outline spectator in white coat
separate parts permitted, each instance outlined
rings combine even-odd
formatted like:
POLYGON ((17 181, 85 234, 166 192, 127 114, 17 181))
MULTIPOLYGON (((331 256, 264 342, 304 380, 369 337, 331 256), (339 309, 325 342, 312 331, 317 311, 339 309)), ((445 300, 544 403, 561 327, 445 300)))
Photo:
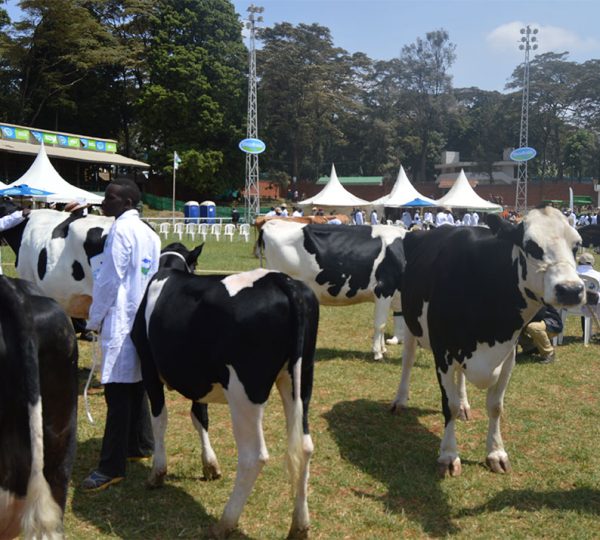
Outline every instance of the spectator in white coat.
POLYGON ((88 329, 99 332, 103 356, 101 379, 104 389, 107 412, 99 466, 84 481, 82 486, 85 491, 98 491, 122 480, 125 474, 127 460, 149 457, 153 449, 153 443, 148 405, 143 386, 140 363, 129 334, 149 280, 157 270, 160 256, 160 241, 158 235, 148 226, 140 220, 136 206, 140 200, 140 192, 135 183, 127 179, 117 179, 108 185, 102 207, 104 215, 116 218, 109 232, 103 253, 102 264, 94 281, 93 300, 87 325, 88 329))

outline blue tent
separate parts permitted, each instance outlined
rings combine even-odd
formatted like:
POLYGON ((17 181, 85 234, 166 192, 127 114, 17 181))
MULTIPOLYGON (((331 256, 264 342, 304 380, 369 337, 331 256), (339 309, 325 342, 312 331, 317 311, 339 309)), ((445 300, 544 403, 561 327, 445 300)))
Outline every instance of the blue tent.
POLYGON ((10 187, 0 190, 0 196, 15 196, 22 197, 43 196, 50 195, 53 193, 44 190, 33 188, 24 183, 19 185, 10 187))
POLYGON ((404 207, 435 207, 435 205, 428 201, 426 201, 420 198, 416 198, 399 206, 404 207))

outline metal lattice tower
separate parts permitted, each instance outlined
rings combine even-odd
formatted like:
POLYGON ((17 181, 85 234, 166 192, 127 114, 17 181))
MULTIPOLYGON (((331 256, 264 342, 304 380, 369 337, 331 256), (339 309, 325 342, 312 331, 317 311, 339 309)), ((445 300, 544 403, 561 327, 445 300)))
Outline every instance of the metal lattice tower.
MULTIPOLYGON (((247 138, 258 138, 257 117, 257 99, 256 54, 255 41, 256 23, 263 20, 261 16, 255 17, 255 14, 264 12, 264 8, 251 4, 247 9, 249 14, 246 26, 250 32, 249 61, 248 101, 247 124, 247 138)), ((257 154, 246 153, 245 182, 245 219, 247 223, 252 223, 260 211, 259 172, 259 159, 257 154)))
MULTIPOLYGON (((519 49, 525 51, 521 116, 520 126, 519 147, 528 147, 528 120, 529 98, 529 54, 530 50, 534 50, 538 48, 536 35, 538 31, 537 27, 532 29, 528 24, 527 27, 520 30, 522 35, 519 49)), ((515 210, 522 215, 526 214, 527 208, 528 161, 521 161, 518 165, 518 172, 515 203, 515 210)))

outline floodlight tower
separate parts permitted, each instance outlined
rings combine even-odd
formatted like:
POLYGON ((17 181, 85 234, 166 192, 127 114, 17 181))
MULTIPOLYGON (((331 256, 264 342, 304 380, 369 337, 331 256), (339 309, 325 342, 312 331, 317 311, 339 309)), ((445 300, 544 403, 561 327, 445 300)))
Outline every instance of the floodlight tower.
MULTIPOLYGON (((256 23, 264 21, 262 16, 254 16, 263 12, 264 8, 251 4, 247 9, 249 14, 246 26, 250 33, 248 95, 247 130, 247 138, 258 139, 257 118, 257 100, 256 57, 255 39, 256 27, 256 23)), ((259 161, 258 154, 252 153, 246 153, 245 182, 245 219, 246 223, 252 223, 260 211, 259 174, 259 161)))
MULTIPOLYGON (((519 31, 522 35, 518 49, 525 51, 521 116, 520 126, 519 147, 528 147, 528 118, 529 96, 529 51, 538 49, 537 39, 538 29, 527 26, 519 31)), ((527 192, 528 170, 527 161, 519 161, 515 203, 515 210, 522 215, 527 211, 527 192)))

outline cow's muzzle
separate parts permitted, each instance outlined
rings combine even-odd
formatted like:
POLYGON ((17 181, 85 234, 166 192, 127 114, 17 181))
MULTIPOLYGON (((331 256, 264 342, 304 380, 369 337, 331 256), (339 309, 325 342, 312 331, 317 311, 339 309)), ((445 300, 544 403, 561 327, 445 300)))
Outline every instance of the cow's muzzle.
POLYGON ((575 283, 571 284, 557 284, 555 287, 555 295, 558 304, 565 306, 573 306, 582 304, 585 298, 585 289, 583 284, 579 283, 575 283))

